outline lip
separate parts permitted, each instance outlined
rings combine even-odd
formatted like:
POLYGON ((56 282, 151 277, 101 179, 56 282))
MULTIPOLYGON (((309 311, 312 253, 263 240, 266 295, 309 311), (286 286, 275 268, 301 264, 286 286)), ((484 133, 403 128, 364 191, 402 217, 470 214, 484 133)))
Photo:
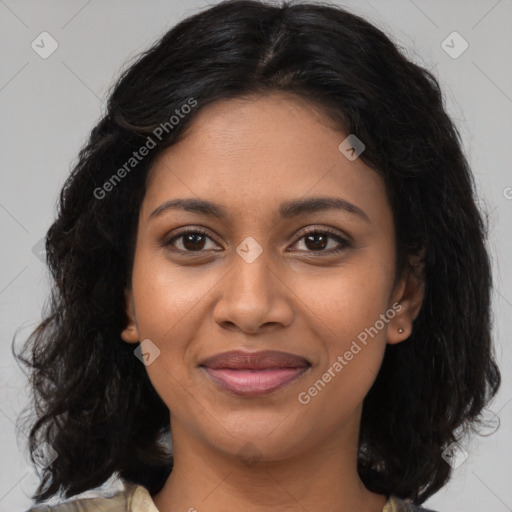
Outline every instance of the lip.
POLYGON ((310 368, 311 364, 304 358, 294 354, 277 351, 246 352, 237 350, 218 354, 201 361, 199 365, 211 379, 224 389, 234 394, 246 396, 257 396, 270 393, 291 383, 310 368))

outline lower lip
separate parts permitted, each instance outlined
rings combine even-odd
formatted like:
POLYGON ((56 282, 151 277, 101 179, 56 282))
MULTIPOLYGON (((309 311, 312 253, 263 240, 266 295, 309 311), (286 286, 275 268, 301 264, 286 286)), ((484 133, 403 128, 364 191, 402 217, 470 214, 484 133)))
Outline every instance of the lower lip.
POLYGON ((203 368, 210 378, 226 390, 237 395, 250 396, 257 396, 270 393, 285 386, 295 380, 306 371, 310 367, 266 369, 260 370, 239 369, 241 370, 227 369, 215 369, 204 367, 203 368))

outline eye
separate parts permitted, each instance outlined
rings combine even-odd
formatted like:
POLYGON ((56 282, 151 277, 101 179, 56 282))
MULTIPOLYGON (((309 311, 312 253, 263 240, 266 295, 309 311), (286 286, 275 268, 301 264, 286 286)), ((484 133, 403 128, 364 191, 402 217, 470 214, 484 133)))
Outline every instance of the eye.
POLYGON ((323 229, 314 228, 310 229, 298 239, 296 243, 298 243, 304 240, 304 245, 306 248, 306 252, 329 254, 337 253, 351 246, 350 242, 336 232, 330 230, 325 228, 323 229), (335 241, 328 250, 324 250, 329 247, 329 241, 335 241))
MULTIPOLYGON (((337 253, 351 246, 350 242, 336 232, 326 229, 313 228, 304 232, 300 238, 295 242, 295 245, 304 240, 305 252, 327 254, 337 253), (330 242, 335 242, 333 247, 329 248, 330 242)), ((187 253, 200 253, 208 250, 208 240, 215 246, 219 246, 206 232, 198 228, 180 230, 179 234, 175 234, 170 238, 165 240, 161 243, 165 247, 173 247, 176 252, 187 253)), ((210 247, 209 250, 219 251, 213 247, 210 247)), ((290 252, 297 252, 294 249, 290 252)))
POLYGON ((204 250, 208 240, 214 242, 212 238, 204 231, 197 228, 184 230, 179 233, 164 241, 163 246, 167 247, 171 246, 175 248, 177 252, 187 253, 198 252, 205 252, 204 250))

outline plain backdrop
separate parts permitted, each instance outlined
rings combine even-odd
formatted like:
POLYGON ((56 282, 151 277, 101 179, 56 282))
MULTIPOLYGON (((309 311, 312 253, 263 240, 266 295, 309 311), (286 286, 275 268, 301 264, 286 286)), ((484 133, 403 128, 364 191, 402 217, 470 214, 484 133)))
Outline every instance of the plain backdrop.
MULTIPOLYGON (((0 0, 2 63, 0 69, 1 146, 0 161, 1 184, 0 191, 1 260, 0 273, 1 350, 0 369, 0 512, 25 511, 32 501, 26 496, 35 489, 35 474, 28 463, 25 432, 16 432, 15 419, 28 401, 27 380, 12 358, 11 345, 15 333, 18 347, 41 317, 41 310, 49 289, 48 277, 40 254, 40 242, 53 219, 57 196, 79 150, 100 115, 107 90, 125 64, 183 18, 207 6, 206 0, 67 0, 0 0), (48 56, 53 44, 57 49, 48 56)), ((512 402, 511 367, 512 267, 510 259, 512 238, 512 176, 510 165, 512 154, 512 71, 510 67, 512 0, 383 0, 361 1, 350 0, 338 3, 367 18, 397 41, 411 59, 434 72, 444 89, 448 109, 463 137, 466 152, 474 172, 482 204, 488 214, 495 283, 493 297, 496 349, 504 379, 500 394, 489 408, 489 418, 498 417, 502 426, 492 435, 477 438, 465 445, 469 458, 455 470, 450 483, 426 503, 440 512, 512 511, 512 402)))

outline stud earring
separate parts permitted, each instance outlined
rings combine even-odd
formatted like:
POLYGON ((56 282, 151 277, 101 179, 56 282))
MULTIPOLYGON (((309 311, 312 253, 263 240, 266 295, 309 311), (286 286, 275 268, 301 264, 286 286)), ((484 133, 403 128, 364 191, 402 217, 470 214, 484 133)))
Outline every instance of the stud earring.
POLYGON ((399 328, 398 331, 399 333, 403 333, 404 331, 404 329, 403 328, 399 328))

